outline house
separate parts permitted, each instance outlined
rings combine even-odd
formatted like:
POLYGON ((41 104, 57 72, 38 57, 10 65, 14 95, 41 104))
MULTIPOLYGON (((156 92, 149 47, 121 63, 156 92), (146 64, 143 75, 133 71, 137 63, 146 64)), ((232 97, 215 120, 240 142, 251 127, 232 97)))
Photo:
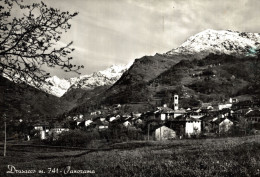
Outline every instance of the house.
POLYGON ((237 103, 238 101, 238 99, 234 98, 230 98, 229 101, 231 103, 237 103))
POLYGON ((57 140, 60 135, 62 132, 66 132, 70 130, 67 128, 60 127, 56 127, 52 129, 51 129, 49 133, 48 132, 48 137, 49 135, 52 139, 53 140, 57 140))
POLYGON ((102 122, 106 120, 106 118, 102 117, 101 116, 100 121, 102 121, 102 122))
POLYGON ((103 130, 108 129, 109 125, 109 122, 107 121, 100 121, 100 119, 98 119, 92 123, 96 128, 97 129, 100 131, 103 130))
POLYGON ((210 133, 215 132, 214 127, 214 126, 213 122, 219 118, 213 115, 206 115, 200 118, 201 122, 201 126, 202 132, 206 133, 210 133))
POLYGON ((131 123, 128 121, 124 121, 126 122, 123 122, 123 124, 126 128, 127 127, 131 126, 131 123))
POLYGON ((84 121, 85 128, 86 127, 87 127, 94 121, 90 120, 88 120, 84 121))
POLYGON ((228 109, 232 107, 232 103, 227 103, 223 104, 219 104, 218 107, 219 110, 226 109, 228 109))
POLYGON ((219 118, 224 118, 229 116, 235 111, 233 111, 229 108, 225 108, 223 109, 218 112, 219 116, 219 118))
POLYGON ((39 131, 43 130, 47 130, 48 132, 49 128, 49 123, 36 123, 38 124, 34 124, 33 126, 35 130, 39 130, 39 131))
POLYGON ((77 121, 77 125, 80 127, 88 127, 90 125, 92 125, 90 124, 94 121, 90 120, 85 120, 83 121, 78 123, 77 121))
POLYGON ((253 124, 257 124, 260 123, 260 110, 253 110, 249 112, 245 115, 247 121, 253 124))
POLYGON ((53 128, 49 131, 52 133, 60 134, 65 131, 69 131, 69 128, 65 128, 61 126, 57 126, 53 128))
POLYGON ((173 112, 174 116, 173 117, 175 118, 179 116, 186 115, 187 113, 184 109, 180 109, 178 110, 174 110, 174 114, 173 112))
POLYGON ((199 107, 192 107, 191 112, 201 112, 201 108, 199 107))
POLYGON ((221 134, 226 133, 230 130, 234 123, 228 118, 219 118, 213 122, 218 126, 218 133, 221 134))
POLYGON ((39 131, 39 134, 37 133, 34 135, 39 135, 40 137, 41 140, 48 138, 46 136, 46 132, 47 134, 50 130, 50 128, 49 123, 38 123, 34 125, 34 130, 39 131))
POLYGON ((200 111, 201 112, 191 112, 190 115, 191 118, 198 119, 204 116, 205 114, 200 111))
POLYGON ((174 110, 170 108, 169 108, 166 106, 162 107, 157 107, 157 111, 155 111, 153 115, 157 114, 158 112, 160 115, 160 120, 164 121, 170 119, 174 114, 174 110))
POLYGON ((251 111, 253 110, 250 108, 242 108, 244 109, 240 109, 233 111, 231 115, 234 117, 238 118, 243 116, 247 114, 251 111))
POLYGON ((69 131, 69 128, 67 128, 60 123, 57 123, 57 121, 54 125, 54 127, 50 129, 50 130, 47 135, 52 137, 53 140, 57 140, 59 135, 64 132, 69 131))
POLYGON ((83 119, 83 115, 81 114, 79 115, 73 116, 73 120, 76 121, 82 121, 83 119))
POLYGON ((202 109, 213 110, 213 108, 212 103, 202 103, 201 107, 202 109))
POLYGON ((175 139, 176 137, 176 132, 173 130, 163 125, 163 126, 160 127, 156 129, 154 133, 155 139, 156 140, 166 140, 175 139))
POLYGON ((185 136, 186 134, 189 138, 192 135, 197 135, 201 133, 201 121, 197 119, 191 118, 187 118, 189 119, 186 119, 185 132, 185 136))
POLYGON ((134 118, 138 118, 141 117, 142 113, 136 112, 134 113, 132 113, 132 114, 134 118))
POLYGON ((252 108, 253 106, 253 102, 250 100, 244 100, 246 101, 241 101, 234 104, 233 104, 232 108, 233 110, 244 109, 252 108))
POLYGON ((101 115, 103 113, 99 110, 97 111, 91 112, 90 115, 101 115))
POLYGON ((139 125, 137 124, 142 124, 143 122, 142 118, 140 117, 138 118, 133 118, 133 120, 134 124, 139 125))
POLYGON ((191 137, 193 135, 199 135, 201 132, 201 120, 199 119, 195 119, 190 117, 186 115, 182 115, 177 117, 168 123, 171 125, 168 125, 178 132, 179 135, 181 136, 186 135, 184 136, 191 137))
POLYGON ((98 126, 98 130, 103 130, 108 129, 109 123, 110 122, 104 121, 106 122, 102 122, 102 124, 98 126))
POLYGON ((112 121, 116 120, 116 117, 110 117, 109 120, 109 122, 114 122, 112 121))

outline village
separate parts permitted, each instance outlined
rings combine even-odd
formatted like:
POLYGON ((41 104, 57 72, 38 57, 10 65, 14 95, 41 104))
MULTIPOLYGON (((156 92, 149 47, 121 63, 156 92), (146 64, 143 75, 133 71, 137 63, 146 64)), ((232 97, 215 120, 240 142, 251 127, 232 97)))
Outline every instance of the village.
POLYGON ((185 109, 179 107, 179 96, 174 94, 173 108, 168 107, 167 104, 162 105, 154 110, 145 112, 122 113, 120 104, 116 105, 112 108, 114 114, 106 115, 105 114, 106 109, 90 112, 88 116, 81 114, 73 116, 67 116, 66 119, 59 122, 52 123, 40 121, 33 123, 31 134, 26 135, 26 140, 29 140, 34 137, 38 137, 42 140, 51 139, 55 141, 64 132, 68 132, 73 129, 78 129, 85 132, 91 132, 95 131, 102 136, 98 136, 98 138, 109 139, 132 140, 154 140, 158 141, 189 138, 229 136, 240 136, 258 133, 260 122, 260 103, 248 100, 246 101, 241 101, 231 98, 223 104, 213 105, 210 103, 202 103, 201 107, 193 107, 185 109))

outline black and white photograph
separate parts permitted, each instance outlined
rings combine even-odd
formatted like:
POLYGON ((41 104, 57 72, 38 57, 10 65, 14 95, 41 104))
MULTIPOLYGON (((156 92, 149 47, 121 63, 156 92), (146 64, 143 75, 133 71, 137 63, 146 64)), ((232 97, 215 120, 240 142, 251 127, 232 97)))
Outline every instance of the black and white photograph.
POLYGON ((76 176, 91 177, 251 177, 260 176, 260 0, 0 0, 0 177, 76 176))

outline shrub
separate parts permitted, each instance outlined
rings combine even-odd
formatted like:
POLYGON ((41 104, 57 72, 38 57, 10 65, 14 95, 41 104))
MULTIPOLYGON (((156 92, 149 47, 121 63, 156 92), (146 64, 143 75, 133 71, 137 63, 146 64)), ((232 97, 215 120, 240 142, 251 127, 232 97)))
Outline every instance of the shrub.
POLYGON ((99 133, 96 131, 89 132, 85 132, 81 130, 75 129, 76 130, 71 130, 66 132, 62 132, 58 137, 57 140, 51 141, 45 141, 48 143, 53 144, 51 145, 66 146, 85 147, 93 140, 99 139, 99 133))

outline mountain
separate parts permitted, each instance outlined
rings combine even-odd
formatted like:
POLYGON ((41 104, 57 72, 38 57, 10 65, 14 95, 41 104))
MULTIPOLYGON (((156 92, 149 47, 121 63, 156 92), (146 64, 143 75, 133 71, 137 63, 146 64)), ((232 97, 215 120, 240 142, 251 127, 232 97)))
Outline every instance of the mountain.
POLYGON ((188 54, 195 55, 200 58, 206 57, 209 53, 218 54, 222 54, 233 55, 239 57, 244 56, 248 49, 251 49, 252 52, 260 46, 260 33, 256 33, 242 32, 226 30, 221 30, 217 31, 217 30, 208 29, 201 32, 187 39, 181 46, 166 53, 167 55, 182 54, 188 54))
POLYGON ((73 108, 70 102, 65 102, 60 100, 59 98, 42 91, 33 87, 29 85, 15 83, 4 77, 0 76, 0 101, 1 107, 0 112, 1 116, 5 111, 9 120, 17 118, 28 119, 32 120, 41 117, 48 117, 53 118, 58 115, 73 108))
POLYGON ((104 86, 113 85, 121 76, 130 66, 133 63, 131 63, 127 65, 113 65, 110 67, 102 71, 95 72, 89 75, 85 75, 68 79, 61 79, 56 76, 51 77, 46 80, 51 85, 45 84, 41 87, 41 91, 42 90, 50 94, 60 97, 62 96, 68 91, 79 88, 89 90, 89 89, 93 89, 97 87, 104 86))
MULTIPOLYGON (((202 102, 213 101, 222 101, 231 97, 252 98, 258 94, 256 85, 254 85, 255 75, 251 71, 257 61, 256 56, 256 51, 259 47, 260 37, 258 33, 236 32, 228 31, 205 30, 189 38, 179 47, 163 54, 157 54, 153 56, 145 56, 136 60, 133 64, 113 86, 93 97, 79 107, 75 108, 70 112, 77 111, 87 111, 93 105, 132 104, 130 105, 147 104, 156 106, 171 102, 172 95, 176 93, 180 95, 182 106, 186 107, 191 106, 196 106, 202 102)), ((138 110, 137 106, 133 109, 138 110)))
POLYGON ((131 63, 127 65, 113 65, 110 67, 102 71, 91 73, 93 74, 81 76, 75 80, 74 84, 71 85, 70 89, 80 88, 85 89, 92 89, 96 87, 102 86, 113 85, 121 76, 131 65, 133 63, 131 63))
POLYGON ((123 104, 128 105, 128 111, 144 111, 156 106, 160 106, 165 103, 172 105, 172 95, 177 93, 180 97, 180 101, 181 107, 197 106, 204 102, 212 102, 216 101, 220 102, 231 97, 235 97, 241 99, 245 99, 259 97, 260 93, 259 78, 260 68, 259 57, 257 51, 260 37, 258 33, 243 33, 228 31, 224 31, 206 30, 189 38, 179 47, 163 54, 156 54, 153 56, 146 56, 136 59, 132 65, 124 66, 113 66, 103 71, 96 72, 89 75, 82 76, 69 79, 60 79, 55 76, 47 80, 52 84, 50 87, 43 87, 42 89, 49 93, 59 96, 60 98, 47 94, 40 90, 27 86, 29 89, 18 89, 17 85, 2 77, 1 84, 6 83, 0 87, 6 92, 4 96, 5 100, 1 99, 3 105, 15 116, 32 116, 43 115, 54 116, 68 111, 72 114, 79 113, 87 113, 103 106, 110 106, 114 104, 123 104), (15 93, 17 89, 20 93, 15 93))
MULTIPOLYGON (((205 30, 189 38, 179 47, 168 52, 164 54, 157 54, 153 56, 146 56, 136 60, 130 69, 126 72, 123 75, 109 90, 106 94, 104 103, 109 102, 114 103, 118 102, 123 103, 148 101, 147 100, 148 89, 147 84, 154 81, 154 79, 160 76, 164 72, 170 69, 178 63, 182 61, 191 61, 195 59, 205 59, 209 54, 224 55, 233 56, 238 58, 250 56, 254 56, 255 50, 259 47, 260 37, 259 33, 249 33, 241 32, 243 33, 228 31, 205 30)), ((175 76, 170 79, 177 80, 181 78, 175 76)), ((152 93, 150 96, 152 98, 155 96, 152 93)))
POLYGON ((71 82, 70 80, 62 79, 58 78, 60 77, 55 76, 51 77, 45 80, 51 85, 45 84, 41 87, 41 91, 42 90, 50 94, 54 95, 58 97, 61 97, 64 93, 68 92, 67 91, 74 82, 71 82))
MULTIPOLYGON (((16 82, 17 81, 12 82, 5 74, 4 77, 0 76, 0 88, 1 98, 0 102, 1 104, 1 108, 0 113, 7 112, 8 116, 12 118, 24 118, 32 120, 34 119, 38 119, 41 117, 45 117, 53 118, 66 112, 86 101, 92 97, 97 95, 107 89, 115 82, 120 78, 122 74, 131 64, 127 65, 114 65, 107 69, 103 71, 96 72, 92 74, 73 78, 69 79, 61 79, 56 76, 51 77, 46 80, 50 84, 43 84, 40 89, 34 88, 32 83, 25 84, 16 82)), ((19 78, 18 76, 15 77, 19 78)))

